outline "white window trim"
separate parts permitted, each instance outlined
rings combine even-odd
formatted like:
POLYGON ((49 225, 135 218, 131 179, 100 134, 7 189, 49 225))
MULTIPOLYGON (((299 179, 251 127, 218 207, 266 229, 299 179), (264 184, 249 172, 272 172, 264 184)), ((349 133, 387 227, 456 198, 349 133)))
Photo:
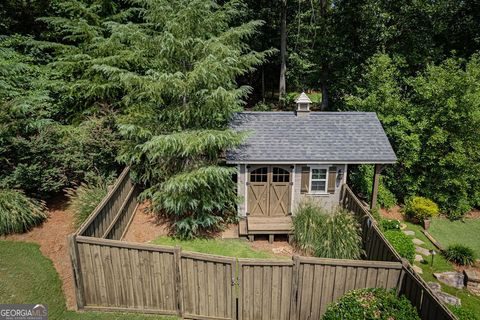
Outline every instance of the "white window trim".
MULTIPOLYGON (((311 167, 310 165, 309 193, 312 194, 320 194, 325 195, 323 194, 328 194, 328 182, 329 174, 328 170, 330 165, 312 165, 311 167), (312 177, 313 169, 322 169, 326 170, 325 185, 325 189, 324 191, 318 190, 312 190, 312 184, 313 180, 312 177)), ((315 180, 318 181, 324 181, 322 180, 315 180)))

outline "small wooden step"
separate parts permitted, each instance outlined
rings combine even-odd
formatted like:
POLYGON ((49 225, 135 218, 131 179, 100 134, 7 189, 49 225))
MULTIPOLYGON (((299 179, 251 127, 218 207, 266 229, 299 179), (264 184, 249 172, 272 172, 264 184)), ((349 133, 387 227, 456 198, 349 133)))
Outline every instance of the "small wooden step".
POLYGON ((282 217, 247 217, 247 224, 248 234, 291 234, 293 225, 292 224, 292 218, 289 216, 282 217))

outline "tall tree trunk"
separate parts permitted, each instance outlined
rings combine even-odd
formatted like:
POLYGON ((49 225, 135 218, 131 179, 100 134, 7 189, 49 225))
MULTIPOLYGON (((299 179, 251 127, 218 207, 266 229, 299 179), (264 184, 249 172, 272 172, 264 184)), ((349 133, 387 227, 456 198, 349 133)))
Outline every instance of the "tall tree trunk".
POLYGON ((265 103, 265 73, 264 66, 262 66, 261 77, 261 90, 262 102, 265 103))
POLYGON ((280 70, 279 89, 279 98, 282 105, 283 105, 283 99, 286 93, 286 78, 285 80, 286 72, 286 50, 287 32, 286 27, 287 5, 286 0, 282 0, 281 23, 281 41, 280 50, 281 66, 280 70))
POLYGON ((328 90, 327 85, 325 79, 322 79, 321 82, 322 94, 321 111, 328 109, 329 100, 328 99, 328 90))

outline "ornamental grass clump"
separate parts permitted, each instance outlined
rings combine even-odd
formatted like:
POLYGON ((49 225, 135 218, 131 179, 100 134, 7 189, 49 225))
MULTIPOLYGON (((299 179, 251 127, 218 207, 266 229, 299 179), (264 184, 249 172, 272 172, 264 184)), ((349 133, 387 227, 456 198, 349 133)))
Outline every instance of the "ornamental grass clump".
POLYGON ((22 191, 10 189, 0 189, 0 235, 4 235, 12 233, 20 233, 28 231, 33 227, 43 222, 48 216, 44 202, 27 197, 22 191))
POLYGON ((451 262, 455 263, 459 265, 473 265, 475 261, 475 255, 474 250, 467 246, 459 244, 454 244, 456 245, 451 245, 446 248, 442 253, 446 259, 451 262))
POLYGON ((330 213, 312 202, 306 202, 301 204, 293 220, 295 241, 297 248, 306 254, 324 258, 349 259, 360 259, 363 253, 362 244, 362 240, 360 234, 360 226, 353 215, 343 210, 338 209, 330 213))
POLYGON ((77 228, 84 222, 108 193, 108 184, 106 180, 102 179, 98 179, 97 181, 93 181, 89 183, 82 183, 76 188, 67 188, 65 191, 69 200, 69 206, 74 214, 74 223, 77 228))
POLYGON ((373 319, 396 320, 420 320, 417 312, 408 299, 403 296, 397 297, 394 290, 390 291, 379 288, 362 289, 354 290, 348 292, 336 302, 330 304, 321 320, 337 320, 341 319, 356 320, 373 319))

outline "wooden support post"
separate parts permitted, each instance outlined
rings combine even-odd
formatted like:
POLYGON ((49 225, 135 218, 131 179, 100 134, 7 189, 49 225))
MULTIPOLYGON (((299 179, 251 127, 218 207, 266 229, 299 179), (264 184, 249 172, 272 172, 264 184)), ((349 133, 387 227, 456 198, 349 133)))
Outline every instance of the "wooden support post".
POLYGON ((73 272, 73 279, 75 288, 76 298, 77 310, 81 310, 85 307, 85 302, 83 282, 80 262, 78 248, 78 244, 76 240, 76 235, 68 235, 68 242, 69 250, 73 272))
POLYGON ((179 246, 175 246, 174 249, 174 275, 176 287, 175 289, 176 293, 177 311, 177 315, 180 317, 184 316, 183 315, 183 290, 182 286, 183 286, 182 280, 181 269, 181 247, 179 246))
POLYGON ((299 273, 300 265, 299 256, 295 254, 292 258, 293 262, 292 273, 292 281, 290 305, 290 317, 288 317, 292 320, 297 320, 298 318, 297 310, 298 304, 297 297, 298 299, 298 286, 300 271, 299 273))
POLYGON ((248 235, 248 238, 250 242, 253 242, 254 240, 254 235, 248 235))
POLYGON ((269 242, 271 245, 274 241, 274 234, 270 234, 269 237, 269 242))
POLYGON ((373 180, 373 183, 371 197, 370 209, 374 209, 376 207, 377 203, 378 190, 380 173, 381 173, 382 169, 382 165, 380 164, 375 164, 373 180))

